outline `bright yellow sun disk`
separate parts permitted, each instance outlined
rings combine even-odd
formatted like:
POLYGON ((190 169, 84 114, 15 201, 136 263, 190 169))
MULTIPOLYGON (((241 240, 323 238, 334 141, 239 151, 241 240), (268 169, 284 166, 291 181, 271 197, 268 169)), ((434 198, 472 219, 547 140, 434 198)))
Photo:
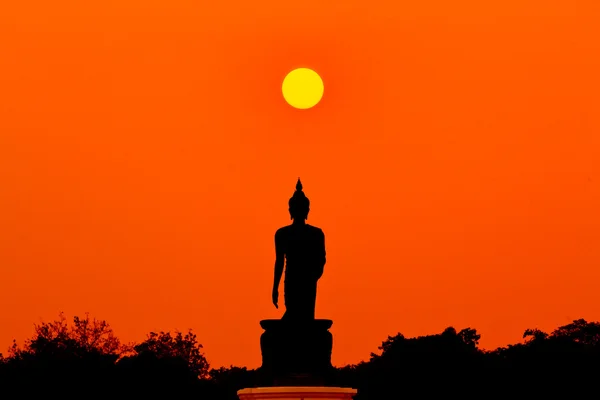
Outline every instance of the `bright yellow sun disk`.
POLYGON ((282 83, 282 91, 284 98, 288 104, 298 109, 307 109, 315 106, 322 98, 324 90, 323 82, 320 76, 313 70, 306 68, 299 68, 293 70, 287 74, 282 83))

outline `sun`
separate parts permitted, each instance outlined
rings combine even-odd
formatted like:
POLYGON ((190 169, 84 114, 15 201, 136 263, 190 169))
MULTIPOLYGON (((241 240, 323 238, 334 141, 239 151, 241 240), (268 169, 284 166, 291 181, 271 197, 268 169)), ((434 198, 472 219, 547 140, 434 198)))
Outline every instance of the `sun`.
POLYGON ((287 103, 293 107, 299 109, 308 109, 313 107, 318 104, 322 97, 324 92, 324 85, 320 76, 314 71, 308 68, 297 68, 288 73, 284 79, 282 85, 282 90, 283 96, 287 103))

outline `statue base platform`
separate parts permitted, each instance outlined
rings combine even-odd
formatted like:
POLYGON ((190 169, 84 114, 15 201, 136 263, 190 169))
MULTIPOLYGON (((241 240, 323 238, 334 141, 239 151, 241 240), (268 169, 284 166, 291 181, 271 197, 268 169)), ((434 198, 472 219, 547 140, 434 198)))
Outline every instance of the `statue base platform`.
POLYGON ((250 388, 239 390, 237 393, 240 400, 261 400, 265 399, 274 400, 299 400, 310 399, 333 400, 352 399, 357 393, 357 389, 334 387, 309 387, 293 386, 291 387, 266 387, 250 388))
POLYGON ((333 343, 333 338, 329 330, 332 324, 331 320, 316 319, 303 321, 269 320, 261 320, 261 325, 265 331, 260 338, 262 358, 262 365, 260 369, 260 386, 274 386, 281 387, 300 386, 304 387, 313 386, 326 386, 331 383, 331 379, 334 369, 331 363, 331 355, 333 343))

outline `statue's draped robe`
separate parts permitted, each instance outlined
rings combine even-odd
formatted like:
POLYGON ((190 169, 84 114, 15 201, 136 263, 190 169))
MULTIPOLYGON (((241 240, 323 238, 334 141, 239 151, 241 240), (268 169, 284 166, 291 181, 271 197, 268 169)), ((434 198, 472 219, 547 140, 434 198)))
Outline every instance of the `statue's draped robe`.
POLYGON ((317 281, 321 277, 326 259, 324 236, 322 229, 306 224, 304 225, 292 225, 279 229, 276 234, 276 243, 285 255, 285 267, 284 294, 286 311, 282 319, 291 320, 299 320, 314 319, 317 287, 317 281))

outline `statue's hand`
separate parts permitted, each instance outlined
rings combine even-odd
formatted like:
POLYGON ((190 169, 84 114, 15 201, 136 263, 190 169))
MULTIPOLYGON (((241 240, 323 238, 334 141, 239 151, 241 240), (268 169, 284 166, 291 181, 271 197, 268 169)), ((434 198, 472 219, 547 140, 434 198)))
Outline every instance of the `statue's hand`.
POLYGON ((277 289, 275 288, 272 293, 272 299, 273 303, 278 310, 278 300, 279 294, 277 289))

